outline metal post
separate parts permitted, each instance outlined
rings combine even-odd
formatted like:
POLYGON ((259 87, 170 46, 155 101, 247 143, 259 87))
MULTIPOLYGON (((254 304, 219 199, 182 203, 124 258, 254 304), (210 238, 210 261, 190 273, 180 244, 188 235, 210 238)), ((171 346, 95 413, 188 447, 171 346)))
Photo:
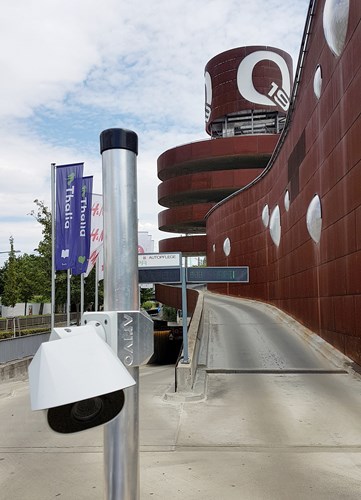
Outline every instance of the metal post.
POLYGON ((51 229, 52 239, 51 277, 51 332, 54 328, 55 324, 55 281, 56 277, 55 266, 55 214, 56 210, 55 189, 55 171, 56 167, 55 163, 51 163, 51 215, 52 225, 51 229))
POLYGON ((182 321, 183 343, 183 358, 182 363, 189 363, 188 344, 188 339, 187 308, 187 298, 186 279, 187 259, 184 264, 186 265, 181 267, 182 279, 182 321))
MULTIPOLYGON (((138 138, 134 132, 122 129, 107 129, 100 134, 100 149, 102 156, 104 210, 104 310, 139 311, 138 281, 137 232, 137 194, 136 161, 138 138)), ((105 425, 104 436, 105 499, 110 500, 139 500, 139 367, 131 367, 127 368, 137 384, 126 390, 124 407, 117 418, 105 425)))
POLYGON ((84 288, 85 284, 84 279, 84 273, 81 273, 81 288, 80 305, 80 318, 81 318, 84 312, 84 288))
POLYGON ((71 270, 69 269, 67 269, 67 303, 66 307, 67 311, 67 326, 70 326, 71 319, 70 315, 71 303, 71 270))
POLYGON ((95 267, 95 301, 94 310, 97 311, 98 311, 99 307, 99 283, 99 255, 97 256, 95 267))

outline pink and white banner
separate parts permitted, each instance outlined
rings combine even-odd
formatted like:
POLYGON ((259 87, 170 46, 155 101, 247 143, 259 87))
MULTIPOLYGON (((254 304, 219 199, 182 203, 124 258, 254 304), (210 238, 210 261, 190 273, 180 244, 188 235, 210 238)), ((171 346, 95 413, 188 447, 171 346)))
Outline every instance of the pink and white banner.
MULTIPOLYGON (((104 277, 104 258, 103 243, 104 239, 103 218, 103 196, 99 194, 93 194, 92 197, 91 220, 90 251, 87 270, 86 269, 85 277, 87 277, 97 262, 98 268, 98 280, 101 281, 104 277)), ((138 254, 149 253, 154 252, 154 241, 151 235, 146 231, 138 231, 138 254)))
POLYGON ((99 194, 93 194, 92 197, 91 220, 90 248, 90 252, 89 256, 88 265, 85 275, 85 277, 89 275, 98 258, 99 274, 103 269, 104 266, 103 259, 101 263, 99 258, 103 258, 103 252, 102 250, 104 237, 103 220, 103 196, 99 194))

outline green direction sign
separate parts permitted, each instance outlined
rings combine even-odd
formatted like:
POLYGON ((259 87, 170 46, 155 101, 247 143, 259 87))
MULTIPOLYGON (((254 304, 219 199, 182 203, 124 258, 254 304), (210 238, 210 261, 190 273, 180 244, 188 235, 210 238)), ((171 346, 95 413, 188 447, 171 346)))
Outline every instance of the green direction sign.
POLYGON ((249 283, 249 266, 241 266, 239 267, 195 267, 187 268, 187 274, 186 281, 189 283, 225 283, 232 282, 249 283))

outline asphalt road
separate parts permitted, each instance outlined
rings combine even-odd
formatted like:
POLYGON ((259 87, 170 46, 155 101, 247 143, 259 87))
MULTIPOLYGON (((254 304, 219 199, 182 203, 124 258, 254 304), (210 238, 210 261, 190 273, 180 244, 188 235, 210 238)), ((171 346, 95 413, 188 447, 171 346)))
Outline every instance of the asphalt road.
POLYGON ((217 295, 207 294, 205 301, 205 314, 208 318, 209 330, 209 338, 207 368, 214 371, 220 370, 245 372, 249 371, 258 372, 281 373, 290 372, 335 371, 336 367, 323 356, 312 350, 302 338, 294 334, 280 316, 271 313, 272 309, 254 301, 238 301, 217 295))

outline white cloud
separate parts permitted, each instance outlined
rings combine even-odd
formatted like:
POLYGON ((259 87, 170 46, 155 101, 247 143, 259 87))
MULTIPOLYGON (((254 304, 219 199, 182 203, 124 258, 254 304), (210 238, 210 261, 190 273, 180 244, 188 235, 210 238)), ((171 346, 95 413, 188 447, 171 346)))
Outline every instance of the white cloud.
POLYGON ((37 246, 41 232, 28 214, 34 207, 33 200, 38 197, 50 206, 50 164, 84 161, 87 175, 96 175, 96 190, 101 186, 101 165, 98 136, 102 129, 115 126, 131 128, 139 134, 138 176, 140 226, 150 228, 158 240, 157 215, 162 208, 157 205, 157 157, 166 149, 206 137, 204 130, 204 68, 208 60, 224 50, 243 45, 271 45, 289 51, 296 59, 308 4, 307 0, 284 2, 277 0, 223 0, 135 0, 131 2, 104 0, 100 3, 94 0, 20 0, 13 2, 3 1, 0 22, 0 63, 2 70, 0 85, 0 250, 8 249, 8 237, 12 234, 18 247, 27 253, 37 246))

